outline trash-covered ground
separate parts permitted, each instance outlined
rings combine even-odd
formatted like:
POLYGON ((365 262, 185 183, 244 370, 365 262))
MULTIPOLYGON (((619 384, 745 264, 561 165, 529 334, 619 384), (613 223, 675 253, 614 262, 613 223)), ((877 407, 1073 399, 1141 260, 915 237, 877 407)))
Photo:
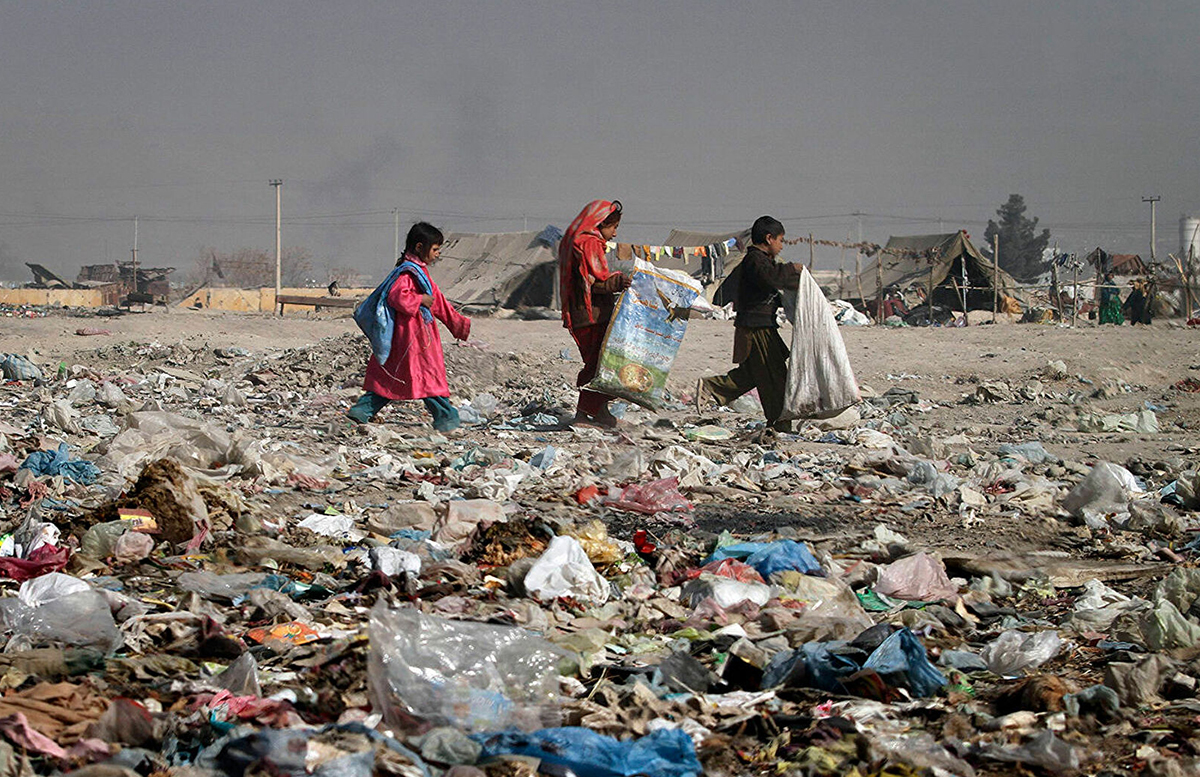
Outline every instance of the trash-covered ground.
POLYGON ((694 377, 726 369, 729 323, 694 321, 673 375, 674 401, 659 414, 627 406, 619 432, 561 427, 573 408, 576 355, 557 323, 478 320, 472 345, 446 347, 450 382, 467 427, 435 434, 418 402, 387 407, 378 424, 354 426, 342 414, 357 395, 367 349, 348 321, 157 313, 109 318, 97 332, 53 310, 48 317, 11 320, 0 334, 0 525, 1 627, 0 763, 6 773, 173 774, 471 775, 796 774, 811 775, 1194 774, 1200 766, 1200 597, 1198 449, 1200 348, 1183 328, 1068 330, 1000 325, 959 330, 843 330, 866 399, 845 416, 782 435, 761 429, 751 397, 732 410, 691 409, 694 377))

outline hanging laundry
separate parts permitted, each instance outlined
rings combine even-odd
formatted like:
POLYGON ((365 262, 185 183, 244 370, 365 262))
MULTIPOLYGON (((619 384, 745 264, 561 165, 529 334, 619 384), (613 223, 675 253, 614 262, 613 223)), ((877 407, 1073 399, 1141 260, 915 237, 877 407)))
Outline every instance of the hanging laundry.
POLYGON ((617 260, 630 261, 633 259, 632 246, 629 244, 618 243, 617 248, 617 260))

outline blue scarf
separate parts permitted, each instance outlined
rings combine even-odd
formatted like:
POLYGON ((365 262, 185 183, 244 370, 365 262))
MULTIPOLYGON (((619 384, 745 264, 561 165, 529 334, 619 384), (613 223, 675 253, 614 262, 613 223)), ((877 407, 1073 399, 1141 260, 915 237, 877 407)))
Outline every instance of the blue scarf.
MULTIPOLYGON (((380 364, 385 363, 389 358, 394 330, 394 312, 387 301, 391 289, 401 273, 408 272, 415 278, 418 286, 424 294, 432 294, 432 283, 424 269, 412 260, 405 259, 391 271, 385 280, 355 309, 353 317, 370 342, 372 350, 380 364)), ((430 324, 433 320, 432 312, 422 305, 420 309, 424 321, 430 324)))
MULTIPOLYGON (((413 275, 422 294, 432 295, 433 289, 432 282, 424 268, 412 260, 406 258, 395 268, 400 272, 407 272, 413 275)), ((424 321, 428 324, 434 320, 430 309, 422 305, 420 311, 424 321)))

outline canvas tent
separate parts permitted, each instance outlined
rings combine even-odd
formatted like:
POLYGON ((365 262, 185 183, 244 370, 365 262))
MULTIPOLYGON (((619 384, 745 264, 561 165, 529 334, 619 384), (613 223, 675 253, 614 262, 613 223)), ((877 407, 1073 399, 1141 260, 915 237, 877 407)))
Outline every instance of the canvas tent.
POLYGON ((700 257, 692 256, 664 259, 657 263, 662 266, 682 271, 701 281, 705 287, 705 296, 718 307, 732 301, 729 290, 724 288, 724 281, 729 278, 745 255, 745 248, 749 243, 749 230, 723 233, 711 233, 672 229, 663 245, 697 247, 723 243, 732 238, 738 241, 736 246, 717 262, 700 257))
POLYGON ((861 287, 866 307, 877 298, 880 279, 883 290, 896 289, 902 292, 911 289, 927 289, 932 279, 934 304, 957 310, 962 308, 961 289, 967 287, 966 307, 973 310, 991 310, 993 302, 993 289, 997 287, 1002 296, 1016 296, 1017 283, 1004 269, 994 273, 991 261, 980 254, 964 231, 957 233, 891 237, 884 249, 871 258, 857 278, 854 288, 861 287))
POLYGON ((557 271, 556 246, 539 237, 544 231, 486 234, 458 233, 448 234, 438 262, 431 267, 431 274, 447 298, 456 305, 485 308, 556 307, 557 271))

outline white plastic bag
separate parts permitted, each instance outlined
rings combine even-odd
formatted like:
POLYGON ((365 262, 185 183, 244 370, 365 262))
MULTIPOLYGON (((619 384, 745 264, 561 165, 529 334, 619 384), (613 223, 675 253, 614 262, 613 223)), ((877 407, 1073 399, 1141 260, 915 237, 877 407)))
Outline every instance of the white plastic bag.
POLYGON ((838 326, 827 300, 810 273, 804 268, 796 293, 792 319, 793 329, 784 406, 782 419, 831 417, 862 400, 838 326))
POLYGON ((0 600, 0 622, 5 630, 28 639, 35 645, 45 642, 64 643, 70 645, 94 647, 108 653, 114 652, 122 645, 122 639, 105 597, 82 580, 62 573, 50 573, 21 583, 17 597, 0 600))
POLYGON ((1084 479, 1071 490, 1062 502, 1062 507, 1077 517, 1083 517, 1086 512, 1098 513, 1119 512, 1127 511, 1128 502, 1131 496, 1142 491, 1138 485, 1134 476, 1124 467, 1107 462, 1098 462, 1084 479))
POLYGON ((658 409, 666 396, 666 381, 687 327, 691 307, 703 296, 699 282, 684 273, 662 269, 649 262, 636 260, 630 287, 618 297, 600 354, 596 375, 587 387, 621 398, 650 409, 658 409))
POLYGON ((567 536, 556 536, 543 554, 530 569, 524 581, 525 588, 530 595, 542 601, 552 601, 560 597, 570 597, 578 600, 601 604, 607 601, 611 590, 608 582, 595 570, 582 546, 575 538, 567 536))
POLYGON ((381 712, 389 724, 408 729, 417 719, 438 725, 450 725, 470 731, 497 731, 512 727, 533 731, 559 723, 558 663, 572 655, 525 629, 443 619, 411 609, 391 609, 381 601, 370 611, 368 683, 374 709, 381 712))
POLYGON ((728 609, 744 602, 749 602, 762 607, 772 598, 773 592, 771 587, 762 583, 744 582, 722 576, 705 573, 684 585, 683 594, 692 608, 698 607, 705 599, 711 599, 722 608, 728 609))
POLYGON ((1043 631, 1030 634, 1015 630, 1008 630, 1003 632, 982 650, 981 657, 987 664, 990 671, 998 675, 1012 676, 1042 665, 1059 653, 1063 643, 1056 631, 1043 631))

